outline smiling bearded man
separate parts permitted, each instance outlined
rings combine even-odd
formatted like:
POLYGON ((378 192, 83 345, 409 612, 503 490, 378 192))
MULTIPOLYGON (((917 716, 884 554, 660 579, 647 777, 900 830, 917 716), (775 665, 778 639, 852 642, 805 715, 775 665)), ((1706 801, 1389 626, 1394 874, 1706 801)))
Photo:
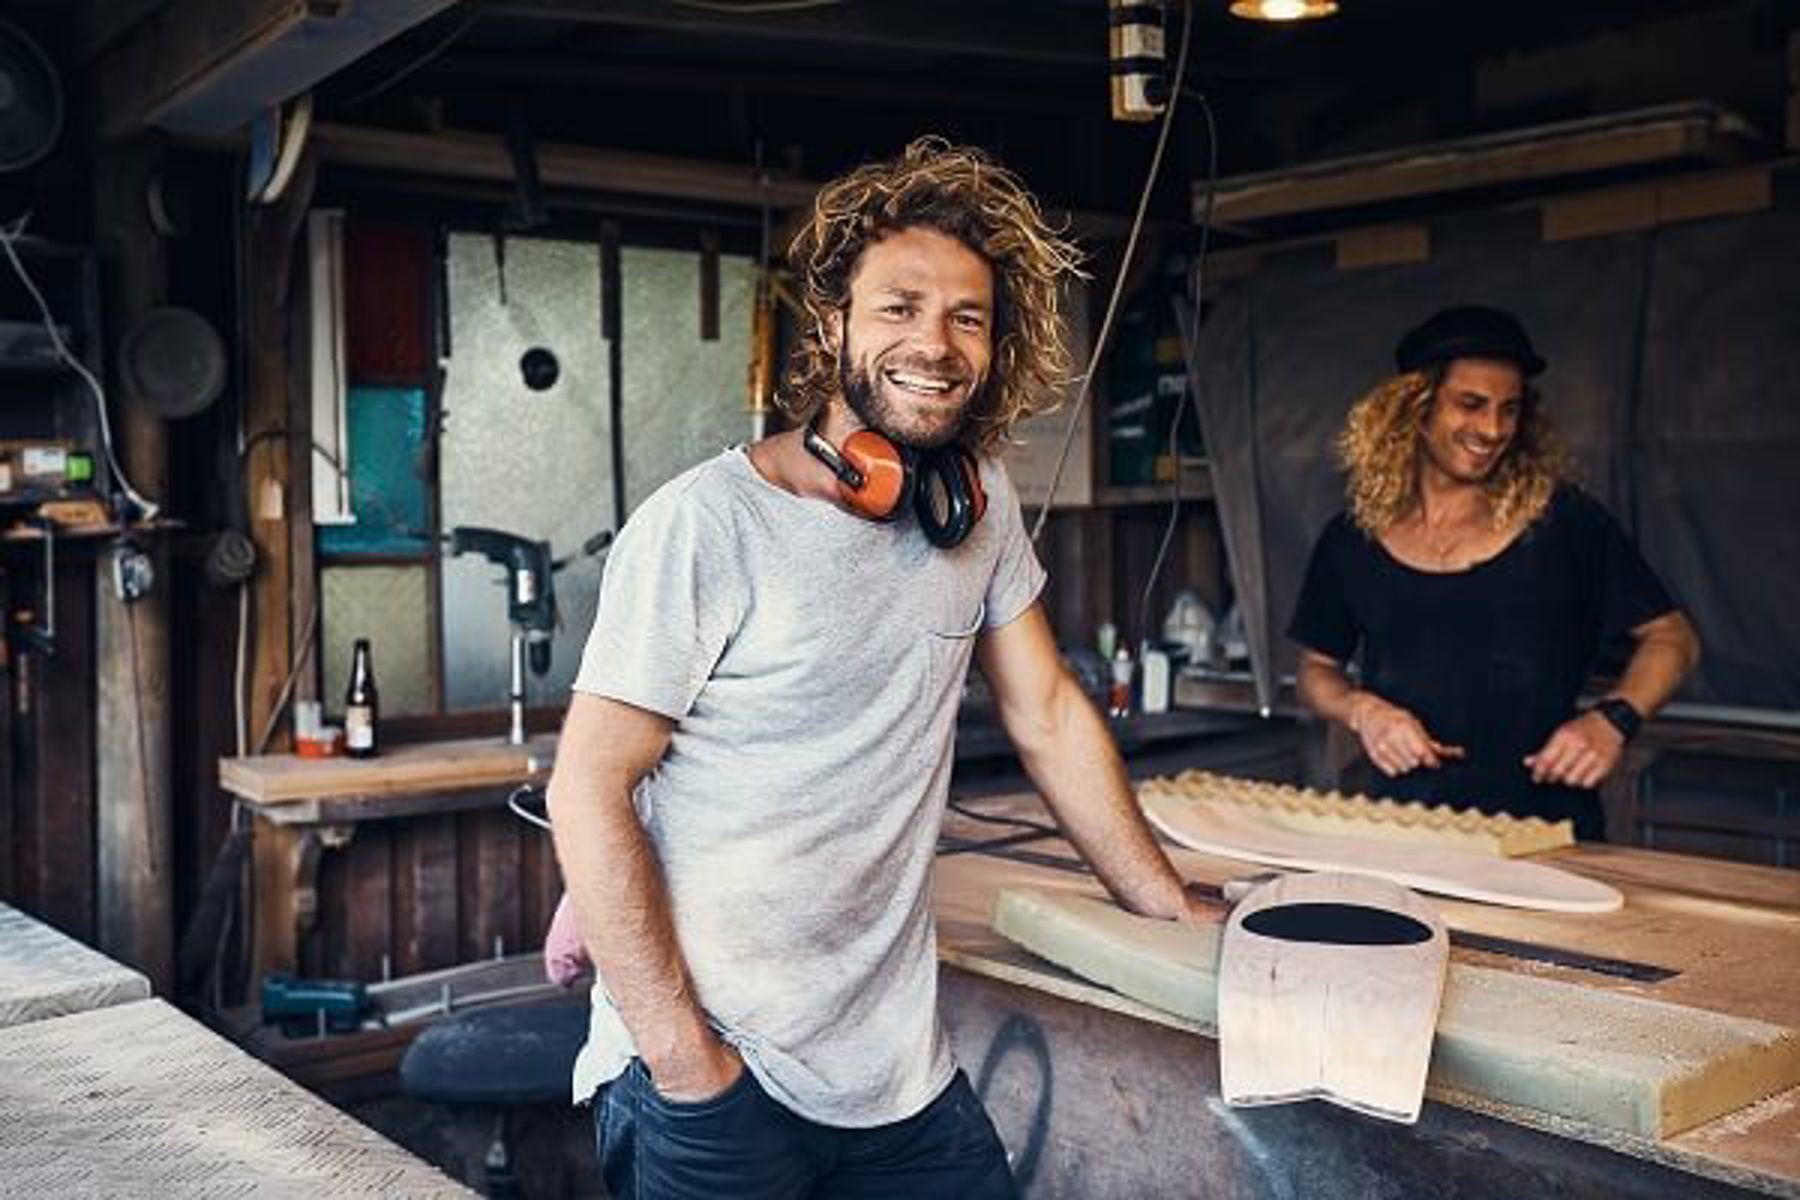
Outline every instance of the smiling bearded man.
POLYGON ((923 138, 894 160, 862 167, 824 188, 789 254, 806 314, 780 403, 794 428, 717 456, 664 485, 629 518, 611 552, 549 791, 555 842, 584 941, 597 969, 590 1037, 576 1066, 576 1097, 594 1099, 602 1176, 615 1197, 1014 1197, 1003 1146, 948 1047, 936 1010, 937 961, 929 879, 948 793, 958 706, 969 665, 979 662, 1022 763, 1065 831, 1121 905, 1148 917, 1217 920, 1216 907, 1187 890, 1145 824, 1106 726, 1062 664, 1037 596, 1045 580, 998 452, 1016 421, 1051 402, 1068 373, 1057 291, 1078 260, 1016 178, 979 152, 923 138))

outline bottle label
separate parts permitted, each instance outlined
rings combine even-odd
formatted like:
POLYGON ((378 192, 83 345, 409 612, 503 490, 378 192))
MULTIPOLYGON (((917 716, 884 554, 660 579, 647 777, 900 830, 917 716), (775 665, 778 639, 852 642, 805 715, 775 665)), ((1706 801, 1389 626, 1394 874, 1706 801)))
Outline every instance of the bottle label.
POLYGON ((373 715, 369 705, 351 705, 346 707, 345 718, 346 747, 351 750, 372 749, 374 745, 374 734, 373 715))

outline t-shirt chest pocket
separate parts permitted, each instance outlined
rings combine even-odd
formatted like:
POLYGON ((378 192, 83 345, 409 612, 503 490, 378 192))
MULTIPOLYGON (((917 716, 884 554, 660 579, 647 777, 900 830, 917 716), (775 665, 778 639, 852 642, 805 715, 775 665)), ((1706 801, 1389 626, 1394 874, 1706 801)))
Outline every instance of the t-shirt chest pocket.
POLYGON ((969 665, 976 639, 983 628, 986 615, 985 601, 979 598, 962 603, 951 603, 951 597, 943 597, 941 601, 928 606, 923 635, 933 686, 960 686, 969 665))

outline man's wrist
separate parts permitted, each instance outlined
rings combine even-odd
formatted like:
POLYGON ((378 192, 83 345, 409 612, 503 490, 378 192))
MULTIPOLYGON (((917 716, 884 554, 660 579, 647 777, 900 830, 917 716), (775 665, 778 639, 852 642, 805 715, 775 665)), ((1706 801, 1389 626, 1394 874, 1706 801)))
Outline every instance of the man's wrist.
POLYGON ((1619 733, 1625 742, 1630 742, 1637 734, 1641 728, 1644 718, 1630 702, 1621 696, 1606 696, 1595 703, 1590 711, 1598 713, 1619 733))

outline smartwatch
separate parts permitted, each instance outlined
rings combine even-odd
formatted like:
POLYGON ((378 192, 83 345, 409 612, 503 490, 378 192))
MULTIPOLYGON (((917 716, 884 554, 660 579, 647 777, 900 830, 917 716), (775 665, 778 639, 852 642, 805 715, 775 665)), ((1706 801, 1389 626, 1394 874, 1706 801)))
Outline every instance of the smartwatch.
POLYGON ((1638 733, 1642 725, 1643 718, 1629 702, 1619 696, 1611 696, 1599 700, 1591 709, 1603 716, 1621 735, 1627 743, 1638 733))

